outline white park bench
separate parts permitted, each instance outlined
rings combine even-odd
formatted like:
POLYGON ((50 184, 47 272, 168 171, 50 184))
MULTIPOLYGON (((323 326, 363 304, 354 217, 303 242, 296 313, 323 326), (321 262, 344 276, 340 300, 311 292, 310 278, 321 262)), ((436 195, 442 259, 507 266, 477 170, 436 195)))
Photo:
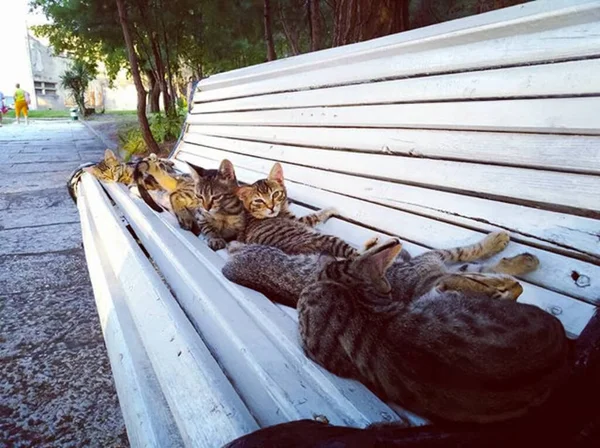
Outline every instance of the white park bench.
MULTIPOLYGON (((335 205, 341 214, 322 227, 322 231, 340 236, 358 247, 374 234, 399 236, 410 253, 475 242, 491 230, 509 230, 513 241, 503 255, 532 252, 542 261, 539 270, 523 278, 524 292, 519 301, 534 304, 560 318, 570 338, 577 338, 595 312, 600 293, 600 0, 543 0, 353 45, 316 52, 213 76, 199 83, 181 141, 171 158, 214 169, 224 157, 232 161, 241 182, 264 178, 275 161, 281 161, 296 213, 335 205)), ((132 446, 175 446, 216 447, 259 428, 297 419, 326 418, 331 424, 364 427, 372 422, 401 420, 416 425, 425 420, 384 403, 357 382, 336 377, 307 359, 300 347, 295 310, 272 303, 261 294, 227 281, 220 272, 227 254, 210 251, 202 239, 180 229, 171 215, 155 213, 120 184, 101 184, 86 173, 79 186, 79 206, 87 261, 121 406, 132 446), (122 223, 124 216, 143 248, 122 223)))

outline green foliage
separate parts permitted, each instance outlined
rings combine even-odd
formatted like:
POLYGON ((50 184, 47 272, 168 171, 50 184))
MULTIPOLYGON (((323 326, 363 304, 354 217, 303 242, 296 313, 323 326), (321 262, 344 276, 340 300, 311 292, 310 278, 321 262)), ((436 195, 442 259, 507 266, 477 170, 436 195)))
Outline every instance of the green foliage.
POLYGON ((145 143, 140 129, 137 125, 133 127, 126 127, 119 130, 118 137, 121 147, 125 153, 124 161, 129 161, 133 155, 143 153, 148 149, 145 143))
POLYGON ((167 141, 173 141, 178 139, 181 132, 184 121, 184 117, 181 113, 171 114, 167 116, 160 113, 154 114, 151 120, 150 127, 153 136, 158 143, 163 143, 167 141))
POLYGON ((61 76, 61 86, 66 89, 69 90, 79 108, 81 115, 85 115, 85 108, 84 99, 85 93, 89 84, 96 76, 96 69, 95 65, 81 60, 75 60, 67 70, 61 76))

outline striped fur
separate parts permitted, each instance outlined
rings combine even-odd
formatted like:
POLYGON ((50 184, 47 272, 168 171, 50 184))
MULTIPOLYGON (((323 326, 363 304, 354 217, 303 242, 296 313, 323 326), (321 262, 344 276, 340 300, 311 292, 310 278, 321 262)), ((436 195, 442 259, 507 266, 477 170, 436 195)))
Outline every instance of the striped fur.
POLYGON ((334 236, 321 234, 314 229, 317 224, 324 222, 336 212, 332 209, 326 209, 310 215, 298 218, 289 211, 287 192, 285 188, 282 167, 277 162, 272 169, 267 179, 260 180, 249 186, 245 186, 238 189, 238 194, 247 212, 247 220, 245 228, 238 238, 241 242, 267 245, 276 247, 289 254, 305 254, 326 252, 336 257, 350 258, 358 255, 358 251, 339 238, 334 236))
POLYGON ((91 174, 99 180, 106 182, 113 182, 122 183, 129 186, 133 181, 133 174, 134 164, 124 162, 119 159, 112 150, 106 148, 105 152, 104 159, 93 166, 84 168, 85 171, 91 174))
POLYGON ((200 234, 206 235, 208 244, 214 251, 225 247, 227 241, 236 239, 245 226, 246 214, 243 206, 236 194, 238 186, 233 165, 226 159, 221 162, 218 171, 211 170, 202 176, 197 172, 191 169, 191 173, 194 183, 194 193, 198 203, 196 217, 200 234))
POLYGON ((435 263, 472 261, 477 255, 488 255, 506 243, 499 243, 503 238, 493 233, 481 246, 429 252, 404 263, 393 262, 401 247, 396 239, 369 250, 356 259, 329 262, 320 271, 317 282, 309 283, 302 291, 298 305, 300 331, 303 347, 310 358, 336 374, 361 380, 384 398, 429 418, 449 421, 482 423, 504 420, 519 416, 543 402, 568 373, 568 343, 560 321, 537 307, 508 300, 494 300, 479 291, 466 293, 438 288, 435 277, 427 275, 426 265, 433 259, 435 263), (386 275, 387 269, 397 269, 396 275, 386 275))

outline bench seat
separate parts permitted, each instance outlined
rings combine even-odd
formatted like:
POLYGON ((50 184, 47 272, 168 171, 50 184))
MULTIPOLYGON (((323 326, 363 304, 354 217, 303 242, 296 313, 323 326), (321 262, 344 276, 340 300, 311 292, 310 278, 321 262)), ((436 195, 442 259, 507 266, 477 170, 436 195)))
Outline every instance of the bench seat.
MULTIPOLYGON (((319 227, 323 232, 340 236, 359 249, 371 236, 398 236, 412 256, 427 250, 473 243, 492 230, 507 230, 513 241, 499 257, 530 251, 542 261, 538 270, 521 278, 525 290, 518 301, 538 306, 560 319, 569 337, 576 340, 596 311, 600 296, 600 82, 600 2, 588 0, 556 0, 535 2, 353 45, 327 50, 216 75, 200 82, 180 142, 170 158, 183 169, 183 162, 214 169, 224 157, 233 162, 240 182, 252 182, 266 176, 275 161, 282 163, 293 211, 299 215, 334 205, 340 214, 319 227)), ((258 428, 298 419, 325 419, 333 424, 360 427, 382 421, 413 425, 425 424, 425 419, 382 401, 357 382, 332 375, 308 359, 300 348, 296 310, 272 303, 261 294, 228 281, 220 272, 228 253, 211 251, 202 239, 180 229, 173 215, 156 213, 121 184, 101 184, 85 173, 80 184, 78 201, 88 264, 113 372, 132 446, 218 446, 258 428)))

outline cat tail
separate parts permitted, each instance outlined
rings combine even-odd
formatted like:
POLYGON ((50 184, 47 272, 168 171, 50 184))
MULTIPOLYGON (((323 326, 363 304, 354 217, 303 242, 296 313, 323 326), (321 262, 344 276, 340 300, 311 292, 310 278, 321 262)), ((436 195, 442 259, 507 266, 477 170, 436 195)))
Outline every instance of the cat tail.
POLYGON ((136 164, 133 173, 133 178, 136 185, 137 185, 140 196, 148 206, 157 212, 161 213, 164 209, 159 205, 157 204, 148 192, 146 188, 144 177, 145 173, 149 168, 149 162, 143 159, 136 164))

